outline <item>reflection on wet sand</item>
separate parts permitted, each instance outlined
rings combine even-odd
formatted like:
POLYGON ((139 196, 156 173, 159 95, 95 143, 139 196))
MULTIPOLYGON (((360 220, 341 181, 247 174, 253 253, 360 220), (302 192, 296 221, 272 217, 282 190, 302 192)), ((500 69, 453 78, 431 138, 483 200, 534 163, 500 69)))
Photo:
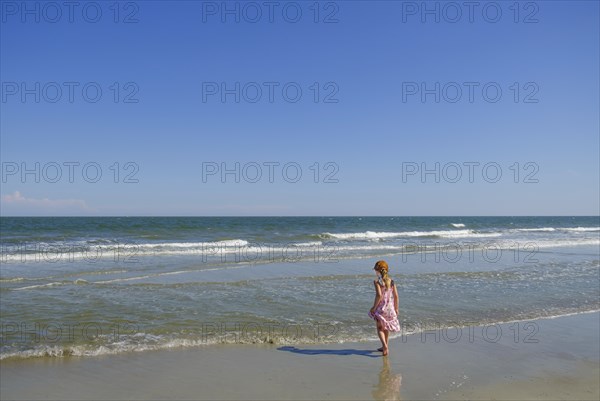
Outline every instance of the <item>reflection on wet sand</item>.
POLYGON ((373 388, 372 395, 374 400, 400 400, 400 389, 402 381, 402 375, 393 373, 390 367, 389 357, 382 357, 383 365, 379 374, 379 380, 377 385, 373 388))

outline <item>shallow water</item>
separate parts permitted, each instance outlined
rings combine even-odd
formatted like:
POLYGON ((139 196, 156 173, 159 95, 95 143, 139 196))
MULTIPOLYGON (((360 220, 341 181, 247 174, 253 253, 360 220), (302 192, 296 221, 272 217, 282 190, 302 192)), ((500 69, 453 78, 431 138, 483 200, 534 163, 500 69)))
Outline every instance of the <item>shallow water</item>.
POLYGON ((366 316, 374 297, 372 266, 377 259, 386 258, 400 294, 400 318, 404 332, 521 320, 599 310, 600 223, 598 217, 373 217, 119 218, 2 218, 0 272, 1 358, 53 355, 93 355, 179 346, 195 346, 226 342, 238 343, 269 342, 285 344, 357 341, 374 338, 373 321, 366 316))

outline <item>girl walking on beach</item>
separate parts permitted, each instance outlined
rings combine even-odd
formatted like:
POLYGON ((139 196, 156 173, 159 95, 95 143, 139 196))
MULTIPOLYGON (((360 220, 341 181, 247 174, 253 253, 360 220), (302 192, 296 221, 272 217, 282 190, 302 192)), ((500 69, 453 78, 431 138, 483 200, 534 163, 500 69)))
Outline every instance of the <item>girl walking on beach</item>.
POLYGON ((400 331, 400 327, 398 319, 398 293, 394 281, 389 277, 388 272, 389 268, 385 261, 381 260, 375 263, 374 269, 379 279, 374 281, 376 294, 373 306, 370 310, 369 316, 376 320, 377 328, 377 334, 383 346, 377 350, 383 352, 384 356, 388 355, 388 339, 390 331, 396 332, 400 331))

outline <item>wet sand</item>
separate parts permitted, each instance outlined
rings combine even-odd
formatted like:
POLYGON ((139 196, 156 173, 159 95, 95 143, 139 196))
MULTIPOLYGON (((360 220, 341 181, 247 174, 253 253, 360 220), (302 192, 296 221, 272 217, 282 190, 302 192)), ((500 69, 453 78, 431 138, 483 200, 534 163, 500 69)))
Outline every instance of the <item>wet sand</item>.
POLYGON ((0 397, 4 400, 46 399, 65 400, 179 399, 194 400, 284 400, 455 399, 559 399, 596 400, 600 398, 600 312, 595 312, 548 319, 435 331, 400 337, 391 340, 389 357, 383 357, 377 352, 378 342, 283 346, 277 345, 216 345, 93 357, 37 358, 25 360, 6 360, 0 363, 0 397))

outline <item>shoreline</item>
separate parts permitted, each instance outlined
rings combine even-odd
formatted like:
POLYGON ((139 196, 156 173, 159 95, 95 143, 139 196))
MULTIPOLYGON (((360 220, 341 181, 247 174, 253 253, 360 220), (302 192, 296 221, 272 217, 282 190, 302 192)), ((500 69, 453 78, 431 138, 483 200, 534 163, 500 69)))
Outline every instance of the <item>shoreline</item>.
MULTIPOLYGON (((335 340, 336 325, 318 323, 312 325, 297 323, 286 325, 268 323, 240 322, 207 322, 203 327, 201 336, 197 339, 174 339, 166 343, 142 345, 138 348, 112 349, 106 346, 98 345, 96 349, 89 349, 85 343, 70 346, 58 344, 54 345, 46 344, 44 349, 24 351, 26 355, 16 353, 0 356, 0 362, 20 361, 49 358, 91 358, 138 353, 179 350, 192 350, 215 346, 243 345, 254 346, 266 345, 281 346, 295 346, 341 344, 365 344, 379 341, 375 333, 368 338, 335 340), (299 331, 303 333, 312 331, 313 336, 308 338, 304 336, 300 341, 294 336, 299 331), (281 331, 280 335, 272 335, 281 331)), ((586 311, 562 313, 564 314, 490 322, 472 322, 463 326, 451 325, 426 328, 417 323, 412 325, 401 324, 402 331, 398 333, 390 333, 390 340, 405 342, 408 336, 422 336, 424 332, 438 332, 438 336, 452 337, 458 335, 462 335, 471 340, 477 329, 490 340, 490 336, 487 332, 497 326, 514 324, 525 325, 538 320, 556 319, 578 315, 600 313, 600 308, 586 311), (481 332, 485 328, 485 333, 481 332)), ((119 327, 115 326, 111 332, 117 332, 119 327)), ((23 335, 28 332, 21 327, 23 335)), ((67 335, 73 335, 73 330, 67 335)), ((126 329, 128 324, 123 325, 126 329)), ((40 338, 45 335, 41 333, 40 338)))
POLYGON ((485 326, 471 326, 458 337, 459 330, 433 331, 412 334, 390 340, 390 356, 386 358, 374 350, 381 345, 377 342, 310 344, 306 345, 230 344, 85 357, 11 359, 0 361, 2 376, 0 398, 8 400, 33 399, 185 399, 190 400, 321 399, 597 399, 600 395, 600 311, 563 316, 485 326))

